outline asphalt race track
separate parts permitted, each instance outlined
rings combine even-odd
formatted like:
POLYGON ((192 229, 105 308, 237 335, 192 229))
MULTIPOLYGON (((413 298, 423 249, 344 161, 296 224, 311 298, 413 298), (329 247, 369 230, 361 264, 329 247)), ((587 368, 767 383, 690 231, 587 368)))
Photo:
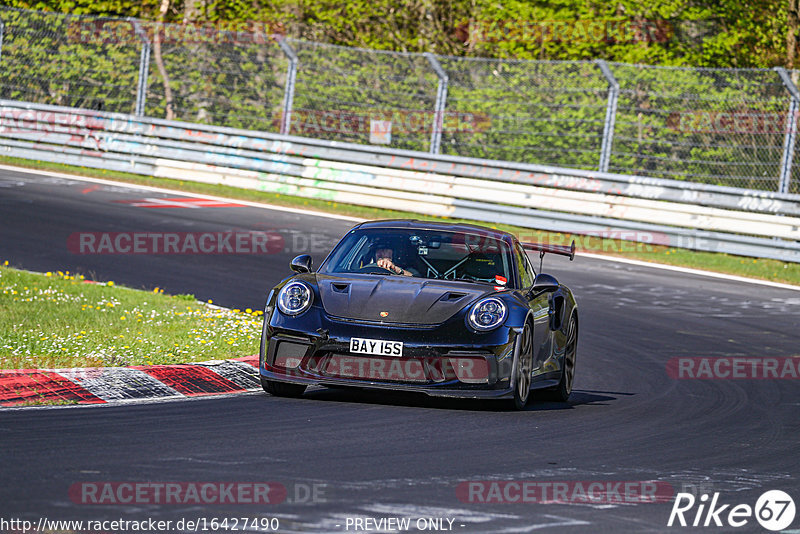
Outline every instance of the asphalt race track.
MULTIPOLYGON (((754 504, 765 490, 786 490, 800 507, 800 382, 796 379, 718 380, 673 379, 667 371, 667 361, 680 357, 800 357, 800 292, 580 257, 572 263, 561 257, 545 257, 545 268, 572 288, 578 298, 581 324, 575 391, 569 404, 532 402, 525 412, 506 411, 501 403, 428 399, 422 396, 341 390, 311 390, 301 399, 279 399, 262 392, 182 401, 99 406, 0 410, 0 519, 61 520, 279 518, 279 532, 355 532, 357 518, 412 517, 411 528, 436 526, 467 533, 570 532, 767 532, 751 517, 745 527, 667 527, 675 493, 719 494, 719 504, 754 504), (276 483, 288 491, 282 503, 89 504, 73 489, 87 483, 276 483), (566 502, 476 502, 489 493, 461 491, 471 481, 496 481, 481 488, 506 487, 505 482, 562 482, 573 488, 593 483, 658 481, 670 491, 661 503, 587 502, 573 496, 566 502)), ((352 222, 254 207, 139 207, 134 201, 178 196, 5 170, 0 170, 0 258, 15 267, 39 271, 67 270, 134 287, 190 294, 229 307, 261 309, 269 287, 289 274, 288 260, 310 249, 317 265, 352 222), (283 248, 270 254, 78 254, 67 245, 71 235, 84 232, 220 232, 229 231, 273 231, 283 248)), ((788 528, 800 529, 800 516, 788 528)), ((685 517, 693 521, 697 505, 685 517)))

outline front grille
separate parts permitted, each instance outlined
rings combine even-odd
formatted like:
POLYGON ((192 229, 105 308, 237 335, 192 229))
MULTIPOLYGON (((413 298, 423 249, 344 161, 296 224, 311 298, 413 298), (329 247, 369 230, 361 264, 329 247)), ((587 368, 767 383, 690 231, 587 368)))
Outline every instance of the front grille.
POLYGON ((439 324, 428 324, 404 323, 359 319, 347 318, 335 316, 329 316, 330 320, 334 322, 372 326, 409 329, 432 330, 442 325, 439 324))

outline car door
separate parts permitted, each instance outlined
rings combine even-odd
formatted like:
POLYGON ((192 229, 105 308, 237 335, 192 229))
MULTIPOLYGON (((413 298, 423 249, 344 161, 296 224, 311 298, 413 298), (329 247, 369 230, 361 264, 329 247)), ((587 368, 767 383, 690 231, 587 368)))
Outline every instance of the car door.
POLYGON ((535 278, 535 274, 527 255, 520 245, 516 243, 517 255, 517 266, 524 293, 528 299, 528 305, 532 311, 534 323, 533 342, 533 353, 532 372, 533 376, 545 372, 544 363, 549 358, 550 346, 549 311, 549 301, 547 293, 534 297, 531 290, 535 278))

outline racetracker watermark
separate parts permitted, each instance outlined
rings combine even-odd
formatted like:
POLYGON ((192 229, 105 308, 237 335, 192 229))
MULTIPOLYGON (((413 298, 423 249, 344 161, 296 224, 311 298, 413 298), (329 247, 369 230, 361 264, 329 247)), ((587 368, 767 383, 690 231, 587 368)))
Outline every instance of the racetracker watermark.
POLYGON ((302 376, 305 371, 309 370, 332 377, 359 380, 373 380, 411 382, 423 382, 451 380, 458 380, 464 383, 473 384, 487 383, 489 376, 489 367, 485 357, 457 356, 414 358, 403 358, 395 356, 382 356, 374 352, 369 355, 349 354, 332 354, 324 356, 313 356, 304 363, 301 356, 277 353, 271 367, 264 363, 266 369, 290 376, 302 376), (304 371, 298 371, 302 364, 304 371))
MULTIPOLYGON (((522 243, 535 243, 543 245, 568 247, 575 241, 577 251, 618 253, 631 252, 657 252, 656 245, 665 246, 671 245, 669 236, 664 233, 628 230, 599 229, 595 231, 590 231, 583 235, 548 235, 544 236, 535 232, 517 232, 516 237, 522 243)), ((486 252, 496 251, 498 245, 495 237, 472 234, 464 234, 454 237, 454 243, 462 244, 473 251, 486 252)))
POLYGON ((795 379, 800 379, 800 357, 674 357, 667 362, 666 371, 670 378, 677 379, 722 379, 726 380, 795 379))
POLYGON ((150 255, 173 254, 272 254, 284 252, 286 247, 283 235, 277 232, 251 231, 227 231, 225 232, 83 232, 71 234, 67 240, 67 249, 74 254, 143 254, 150 255))
POLYGON ((69 520, 40 517, 35 521, 16 518, 8 518, 0 517, 0 532, 7 534, 69 534, 73 533, 90 534, 120 534, 124 532, 148 533, 167 532, 213 532, 224 531, 277 532, 280 528, 279 518, 260 515, 257 517, 237 516, 231 517, 207 517, 197 516, 172 520, 159 520, 152 518, 143 518, 137 519, 125 518, 90 520, 69 520))
POLYGON ((456 489, 457 498, 462 502, 491 504, 496 503, 537 504, 611 504, 630 503, 634 504, 668 502, 674 497, 674 489, 669 483, 658 481, 613 481, 597 480, 575 481, 496 481, 470 481, 460 483, 456 489))
POLYGON ((466 22, 456 26, 456 38, 463 42, 478 43, 520 42, 541 44, 548 42, 564 43, 597 42, 617 44, 632 43, 663 43, 669 41, 675 34, 672 24, 665 20, 617 20, 607 19, 561 20, 514 20, 503 20, 466 22))
MULTIPOLYGON (((785 112, 767 112, 755 110, 739 110, 737 111, 694 111, 672 112, 667 118, 667 127, 671 130, 686 134, 719 134, 723 135, 738 134, 777 134, 784 135, 788 130, 789 123, 785 112)), ((795 114, 793 122, 797 123, 799 114, 795 114)))
MULTIPOLYGON (((599 229, 580 235, 561 235, 551 236, 542 244, 564 246, 569 246, 574 239, 576 245, 576 249, 580 251, 605 252, 656 252, 655 245, 670 246, 670 237, 664 233, 645 231, 606 229, 599 229)), ((530 242, 535 241, 535 235, 523 233, 518 233, 517 238, 522 242, 530 242)))
POLYGON ((170 505, 201 504, 208 505, 239 504, 305 504, 326 502, 327 485, 318 483, 309 484, 297 483, 287 485, 277 482, 141 482, 135 481, 125 482, 95 481, 73 483, 67 492, 72 503, 87 505, 151 504, 170 505))
POLYGON ((241 21, 223 21, 199 23, 168 24, 150 21, 104 20, 79 20, 70 22, 67 31, 69 42, 76 43, 100 45, 123 45, 140 46, 145 38, 152 44, 157 36, 162 44, 185 45, 208 44, 259 45, 274 41, 286 32, 283 25, 277 22, 241 21))
POLYGON ((9 108, 0 108, 0 132, 6 133, 17 132, 28 132, 32 130, 48 132, 68 132, 79 129, 102 130, 105 126, 105 122, 101 119, 81 114, 30 110, 24 110, 9 108))
MULTIPOLYGON (((374 133, 375 121, 381 121, 391 125, 391 132, 395 135, 404 135, 427 134, 433 131, 455 134, 472 134, 487 131, 492 125, 492 118, 484 112, 451 111, 439 112, 423 110, 362 109, 345 111, 339 110, 317 110, 300 108, 292 110, 292 134, 297 135, 317 135, 331 133, 350 135, 367 135, 374 133)), ((281 124, 276 119, 275 125, 281 124)))

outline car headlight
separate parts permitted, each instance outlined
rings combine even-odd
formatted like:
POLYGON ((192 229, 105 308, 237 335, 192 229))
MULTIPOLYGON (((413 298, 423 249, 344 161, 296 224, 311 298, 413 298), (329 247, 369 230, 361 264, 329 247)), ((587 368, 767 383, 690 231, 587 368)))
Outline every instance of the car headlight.
POLYGON ((277 299, 277 305, 280 311, 285 314, 291 316, 296 316, 306 311, 311 305, 313 298, 313 293, 310 287, 304 283, 299 281, 295 281, 287 284, 280 290, 277 299))
POLYGON ((506 317, 507 312, 507 308, 503 301, 495 297, 490 297, 481 300, 474 304, 471 309, 468 316, 469 324, 477 330, 486 331, 493 329, 502 324, 506 317))

